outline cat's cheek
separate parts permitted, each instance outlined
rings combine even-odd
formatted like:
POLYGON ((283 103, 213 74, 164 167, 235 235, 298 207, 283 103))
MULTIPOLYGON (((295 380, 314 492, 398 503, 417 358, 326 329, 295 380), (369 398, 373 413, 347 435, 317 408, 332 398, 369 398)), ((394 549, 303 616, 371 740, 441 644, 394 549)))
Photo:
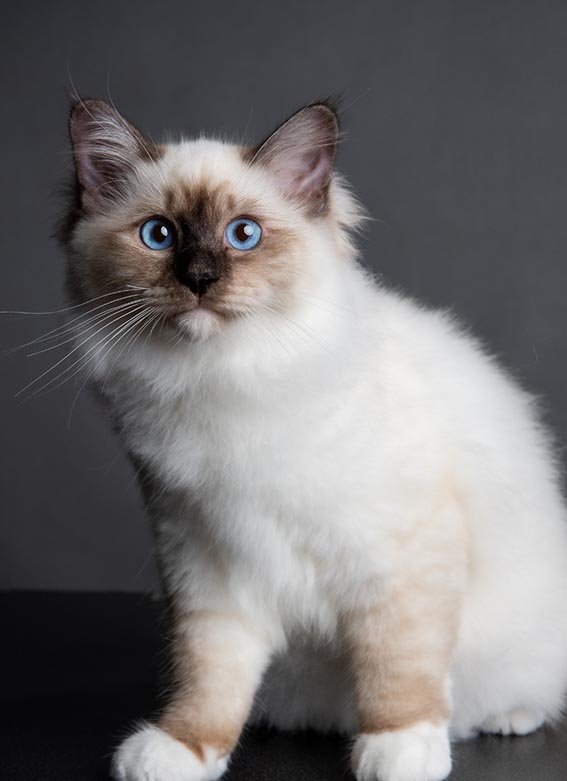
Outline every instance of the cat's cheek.
POLYGON ((178 317, 176 324, 179 331, 192 341, 204 341, 219 333, 222 327, 222 322, 220 316, 209 310, 203 309, 195 309, 178 317))

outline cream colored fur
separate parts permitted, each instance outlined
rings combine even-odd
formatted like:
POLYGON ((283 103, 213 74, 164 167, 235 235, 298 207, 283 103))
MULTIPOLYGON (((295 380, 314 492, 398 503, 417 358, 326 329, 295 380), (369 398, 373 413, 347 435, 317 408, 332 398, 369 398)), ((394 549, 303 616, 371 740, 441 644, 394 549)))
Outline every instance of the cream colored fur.
MULTIPOLYGON (((359 781, 437 781, 451 771, 448 737, 469 737, 484 729, 519 733, 559 717, 567 683, 567 526, 553 456, 531 399, 453 318, 381 287, 357 262, 348 232, 360 220, 356 204, 336 175, 331 186, 329 214, 310 218, 281 194, 266 170, 248 166, 235 146, 201 139, 169 146, 159 161, 139 163, 128 194, 115 208, 80 220, 70 245, 75 262, 87 268, 99 235, 118 228, 137 211, 163 214, 165 189, 202 185, 226 188, 237 200, 261 202, 266 220, 291 225, 301 238, 290 258, 289 294, 281 305, 267 282, 240 293, 248 308, 243 316, 227 323, 206 312, 191 312, 177 321, 177 333, 154 331, 128 344, 94 349, 85 363, 104 393, 126 448, 160 486, 150 512, 167 589, 181 615, 176 638, 178 685, 161 727, 145 727, 119 749, 114 766, 116 777, 130 781, 193 781, 217 778, 256 697, 250 720, 264 719, 276 726, 365 733, 356 742, 352 762, 359 781)), ((78 340, 89 335, 78 327, 78 340)))

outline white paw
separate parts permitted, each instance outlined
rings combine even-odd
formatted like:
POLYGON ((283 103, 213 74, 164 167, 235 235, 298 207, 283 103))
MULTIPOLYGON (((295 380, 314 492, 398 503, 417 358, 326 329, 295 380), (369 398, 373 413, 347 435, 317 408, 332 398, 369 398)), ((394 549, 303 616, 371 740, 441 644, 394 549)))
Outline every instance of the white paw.
POLYGON ((442 781, 448 777, 451 771, 451 761, 447 725, 437 726, 423 722, 408 729, 377 734, 361 735, 357 740, 353 749, 352 762, 357 781, 442 781))
POLYGON ((479 732, 503 735, 525 735, 534 731, 543 725, 544 719, 540 712, 524 708, 516 708, 507 713, 486 719, 479 728, 479 732))
POLYGON ((123 742, 114 755, 111 772, 113 777, 119 781, 214 781, 222 775, 227 768, 228 757, 221 757, 212 749, 206 749, 204 762, 183 744, 156 726, 147 725, 137 731, 123 742))

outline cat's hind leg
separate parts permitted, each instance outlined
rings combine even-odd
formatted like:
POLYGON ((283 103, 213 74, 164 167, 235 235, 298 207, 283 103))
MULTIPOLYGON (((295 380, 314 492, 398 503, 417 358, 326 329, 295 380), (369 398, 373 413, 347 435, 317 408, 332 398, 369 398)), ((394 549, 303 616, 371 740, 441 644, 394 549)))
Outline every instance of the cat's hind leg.
POLYGON ((444 781, 451 772, 449 729, 452 712, 450 670, 457 639, 464 584, 464 545, 459 537, 460 511, 450 500, 446 507, 426 523, 419 524, 405 536, 397 567, 377 604, 370 608, 361 608, 344 619, 346 647, 350 649, 360 733, 353 747, 352 766, 358 781, 444 781))
MULTIPOLYGON (((567 547, 564 532, 555 540, 547 530, 541 537, 535 532, 525 543, 518 533, 502 554, 495 549, 490 567, 478 567, 463 606, 460 635, 452 669, 454 710, 451 734, 456 738, 468 738, 480 733, 523 735, 532 732, 544 724, 555 724, 564 712, 567 689, 567 547)), ((519 529, 529 530, 528 519, 523 524, 519 510, 516 517, 519 529)))

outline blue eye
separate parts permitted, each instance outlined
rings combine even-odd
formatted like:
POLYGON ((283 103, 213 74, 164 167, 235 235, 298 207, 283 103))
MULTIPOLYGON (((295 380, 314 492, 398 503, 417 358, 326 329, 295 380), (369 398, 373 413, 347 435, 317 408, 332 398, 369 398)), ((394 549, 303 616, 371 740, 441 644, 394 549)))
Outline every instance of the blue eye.
POLYGON ((229 245, 235 249, 240 250, 249 250, 254 248, 260 243, 262 236, 262 229, 258 223, 249 218, 243 217, 239 217, 228 224, 225 234, 226 239, 229 245))
POLYGON ((163 218, 151 218, 143 223, 140 228, 140 237, 143 243, 149 248, 153 250, 164 250, 169 248, 174 244, 175 232, 173 226, 168 221, 163 218))

